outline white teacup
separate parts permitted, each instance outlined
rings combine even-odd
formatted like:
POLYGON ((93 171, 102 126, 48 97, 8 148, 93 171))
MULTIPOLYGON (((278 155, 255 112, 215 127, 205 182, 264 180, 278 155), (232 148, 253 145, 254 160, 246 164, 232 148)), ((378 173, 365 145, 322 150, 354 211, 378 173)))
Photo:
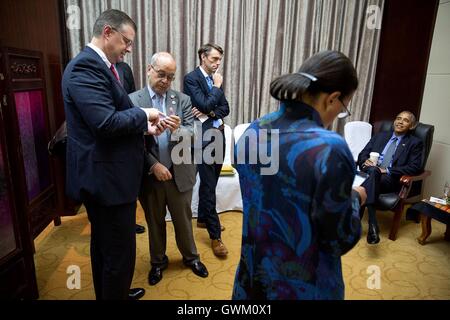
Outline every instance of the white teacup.
POLYGON ((378 164, 378 160, 380 155, 378 152, 371 152, 370 154, 370 158, 369 158, 374 165, 377 165, 378 164))

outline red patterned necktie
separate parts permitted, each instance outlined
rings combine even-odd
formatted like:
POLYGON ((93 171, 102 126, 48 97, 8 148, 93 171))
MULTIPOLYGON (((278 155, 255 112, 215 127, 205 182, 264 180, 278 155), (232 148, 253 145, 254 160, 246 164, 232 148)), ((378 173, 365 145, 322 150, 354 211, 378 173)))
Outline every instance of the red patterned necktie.
POLYGON ((113 65, 112 63, 110 68, 115 77, 119 82, 120 84, 121 82, 119 76, 114 66, 114 63, 113 65))

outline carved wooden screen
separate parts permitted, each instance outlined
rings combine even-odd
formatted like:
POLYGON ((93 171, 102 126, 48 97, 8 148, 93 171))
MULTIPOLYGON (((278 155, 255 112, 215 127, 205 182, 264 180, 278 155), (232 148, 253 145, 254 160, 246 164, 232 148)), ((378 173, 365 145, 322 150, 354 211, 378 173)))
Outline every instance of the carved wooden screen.
POLYGON ((11 187, 9 183, 9 169, 7 165, 7 160, 5 152, 3 150, 5 147, 3 141, 0 141, 0 240, 1 238, 0 247, 0 258, 6 256, 12 252, 17 248, 17 244, 14 231, 14 226, 13 222, 14 216, 12 198, 13 200, 11 187))
POLYGON ((4 113, 7 120, 6 133, 8 147, 13 160, 11 164, 13 184, 16 188, 21 210, 26 210, 29 221, 31 233, 33 240, 53 219, 57 225, 60 221, 56 212, 55 193, 47 145, 50 137, 49 131, 45 83, 43 68, 43 57, 39 52, 7 48, 3 49, 5 76, 4 113))
POLYGON ((23 204, 24 197, 21 193, 20 184, 17 184, 19 175, 15 169, 17 162, 16 152, 18 148, 17 139, 13 139, 14 126, 11 122, 11 106, 9 98, 8 74, 5 62, 6 58, 5 51, 1 49, 0 54, 0 299, 30 299, 37 298, 38 294, 33 256, 33 248, 29 216, 26 210, 28 206, 23 204))

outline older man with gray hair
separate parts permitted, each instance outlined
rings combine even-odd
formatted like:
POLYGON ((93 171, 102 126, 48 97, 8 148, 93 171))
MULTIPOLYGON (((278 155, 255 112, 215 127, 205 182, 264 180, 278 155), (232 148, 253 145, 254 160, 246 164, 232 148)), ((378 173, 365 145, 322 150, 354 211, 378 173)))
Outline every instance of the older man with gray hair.
POLYGON ((148 86, 130 95, 133 105, 144 107, 153 107, 159 109, 161 114, 161 120, 158 126, 157 136, 145 135, 146 153, 148 166, 143 178, 139 200, 144 210, 149 229, 150 254, 151 258, 151 269, 148 276, 149 285, 156 285, 162 278, 162 272, 168 265, 168 258, 166 254, 166 206, 168 207, 174 226, 177 245, 179 250, 183 257, 184 264, 190 267, 195 274, 201 277, 208 277, 207 267, 200 261, 193 235, 191 203, 193 187, 195 183, 196 171, 193 162, 177 164, 180 161, 172 161, 171 152, 174 147, 184 139, 192 140, 193 133, 193 118, 191 102, 189 96, 177 91, 170 89, 176 70, 176 63, 172 55, 165 51, 154 54, 147 68, 148 86))

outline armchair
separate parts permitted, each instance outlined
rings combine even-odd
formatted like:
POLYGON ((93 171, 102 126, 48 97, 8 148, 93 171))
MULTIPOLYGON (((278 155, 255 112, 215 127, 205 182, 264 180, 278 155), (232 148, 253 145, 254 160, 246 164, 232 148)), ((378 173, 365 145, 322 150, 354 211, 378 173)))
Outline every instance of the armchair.
POLYGON ((346 123, 344 127, 344 137, 348 145, 353 157, 356 163, 359 154, 370 140, 372 132, 372 126, 370 123, 361 121, 351 121, 346 123))
MULTIPOLYGON (((393 220, 389 236, 389 240, 396 240, 397 235, 401 219, 405 204, 420 202, 423 198, 424 180, 431 175, 431 171, 425 170, 420 175, 412 176, 403 176, 400 178, 401 188, 399 192, 393 193, 380 194, 375 207, 378 210, 384 211, 388 210, 394 212, 393 220)), ((425 124, 419 122, 414 130, 411 134, 423 141, 423 148, 421 166, 424 169, 432 146, 434 130, 434 126, 425 124)), ((392 129, 392 121, 384 121, 375 125, 376 132, 388 131, 392 129)))

